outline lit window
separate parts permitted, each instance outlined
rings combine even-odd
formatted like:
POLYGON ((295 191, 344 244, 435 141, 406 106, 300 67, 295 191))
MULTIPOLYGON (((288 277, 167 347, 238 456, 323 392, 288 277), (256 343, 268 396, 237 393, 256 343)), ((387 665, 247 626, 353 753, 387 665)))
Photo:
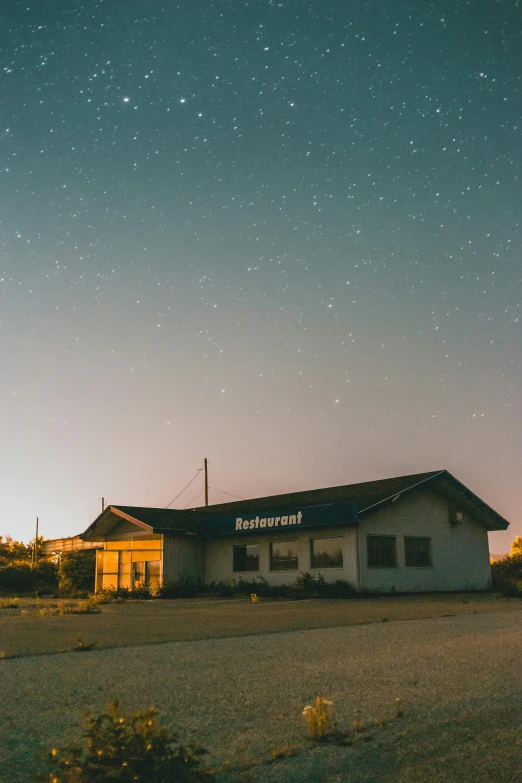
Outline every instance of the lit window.
POLYGON ((326 538, 314 539, 310 541, 310 550, 311 568, 343 568, 343 540, 340 536, 336 538, 326 538))
POLYGON ((289 541, 282 541, 270 543, 270 570, 298 570, 298 543, 296 539, 289 541))
POLYGON ((250 571, 259 571, 259 544, 253 544, 251 545, 243 545, 233 546, 233 572, 250 571))
POLYGON ((146 577, 145 582, 146 586, 154 590, 158 589, 160 585, 160 560, 155 560, 153 561, 147 561, 145 565, 145 569, 146 577))
POLYGON ((367 535, 367 555, 369 568, 393 568, 397 567, 396 547, 396 536, 389 536, 367 535))
POLYGON ((131 550, 120 550, 119 575, 119 588, 125 588, 129 589, 132 587, 131 582, 131 550))
POLYGON ((432 563, 431 556, 431 539, 424 537, 404 537, 405 553, 405 565, 408 567, 431 567, 432 563))
POLYGON ((103 568, 101 584, 101 589, 118 589, 119 554, 118 550, 114 552, 104 550, 103 555, 103 568))

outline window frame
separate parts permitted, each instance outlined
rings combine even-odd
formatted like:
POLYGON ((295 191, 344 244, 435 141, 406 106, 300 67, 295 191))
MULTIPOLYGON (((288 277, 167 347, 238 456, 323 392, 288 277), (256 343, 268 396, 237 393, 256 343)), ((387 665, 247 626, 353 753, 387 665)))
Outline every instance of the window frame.
MULTIPOLYGON (((260 568, 260 550, 258 542, 251 542, 253 543, 237 544, 232 544, 232 573, 254 573, 259 572, 260 568), (257 547, 257 568, 243 569, 237 568, 235 567, 236 561, 235 554, 235 550, 241 548, 248 549, 248 547, 257 547)), ((248 559, 248 556, 245 558, 248 559)))
POLYGON ((269 571, 299 571, 299 539, 295 538, 290 539, 287 538, 279 540, 276 540, 269 542, 269 571), (272 549, 273 545, 278 546, 287 543, 295 543, 296 547, 296 565, 289 567, 273 567, 273 553, 272 549))
POLYGON ((344 569, 344 540, 343 536, 332 536, 325 536, 314 538, 310 538, 309 541, 310 568, 315 570, 322 569, 344 569), (325 541, 327 540, 336 540, 341 542, 340 548, 341 560, 340 565, 314 565, 314 542, 319 541, 325 541))
POLYGON ((366 543, 367 569, 398 569, 397 548, 397 535, 393 534, 366 534, 366 543), (393 541, 394 564, 382 564, 370 563, 370 539, 392 539, 393 541))
POLYGON ((411 568, 426 569, 433 568, 432 543, 432 538, 428 536, 404 536, 404 548, 405 568, 411 568), (406 540, 419 540, 428 542, 428 551, 429 563, 420 565, 416 564, 411 564, 407 562, 406 540))

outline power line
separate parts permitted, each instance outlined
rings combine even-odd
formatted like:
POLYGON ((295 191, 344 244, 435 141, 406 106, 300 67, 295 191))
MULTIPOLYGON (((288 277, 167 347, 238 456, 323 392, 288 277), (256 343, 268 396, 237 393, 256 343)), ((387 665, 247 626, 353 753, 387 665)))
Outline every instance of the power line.
POLYGON ((227 492, 219 489, 210 487, 210 489, 214 489, 213 490, 239 499, 244 500, 244 498, 236 495, 232 493, 227 492))
POLYGON ((195 500, 200 497, 201 493, 202 495, 203 493, 201 490, 191 501, 184 506, 184 509, 189 508, 187 507, 192 506, 195 500))
POLYGON ((178 494, 174 499, 170 501, 170 503, 165 506, 165 510, 166 509, 176 501, 180 496, 193 482, 197 477, 202 468, 199 468, 194 476, 188 483, 178 494))

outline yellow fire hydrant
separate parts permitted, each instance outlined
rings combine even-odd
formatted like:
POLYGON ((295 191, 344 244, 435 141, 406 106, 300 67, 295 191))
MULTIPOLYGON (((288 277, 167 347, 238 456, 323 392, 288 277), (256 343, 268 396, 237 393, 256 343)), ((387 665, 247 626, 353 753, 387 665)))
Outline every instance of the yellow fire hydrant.
POLYGON ((250 595, 251 601, 251 603, 256 604, 254 603, 258 603, 258 598, 257 594, 253 593, 250 595))

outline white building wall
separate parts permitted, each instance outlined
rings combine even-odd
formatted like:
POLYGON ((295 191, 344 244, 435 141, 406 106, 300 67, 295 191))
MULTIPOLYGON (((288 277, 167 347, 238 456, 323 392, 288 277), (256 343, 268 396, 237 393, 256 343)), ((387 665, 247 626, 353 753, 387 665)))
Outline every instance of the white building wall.
POLYGON ((291 531, 287 534, 240 535, 228 537, 206 539, 204 546, 205 573, 204 578, 205 583, 218 582, 230 583, 240 578, 249 581, 261 576, 273 585, 292 584, 302 571, 318 575, 320 572, 326 581, 345 580, 357 587, 357 567, 356 528, 346 526, 327 526, 323 528, 309 530, 291 531), (328 568, 312 569, 310 565, 310 539, 325 537, 343 537, 343 568, 328 568), (270 571, 269 564, 269 542, 274 541, 298 540, 299 569, 270 571), (233 572, 233 545, 259 544, 259 571, 233 572))
MULTIPOLYGON (((473 590, 487 589, 490 581, 489 548, 486 528, 476 523, 470 515, 462 510, 462 521, 450 522, 450 510, 447 501, 434 492, 426 491, 398 500, 362 518, 360 524, 359 551, 361 587, 372 590, 380 590, 387 592, 393 589, 402 592, 473 590), (382 535, 395 535, 397 548, 397 568, 367 568, 367 534, 382 535), (431 537, 432 568, 405 567, 404 536, 431 537)), ((459 507, 451 506, 451 515, 454 520, 459 507)))

